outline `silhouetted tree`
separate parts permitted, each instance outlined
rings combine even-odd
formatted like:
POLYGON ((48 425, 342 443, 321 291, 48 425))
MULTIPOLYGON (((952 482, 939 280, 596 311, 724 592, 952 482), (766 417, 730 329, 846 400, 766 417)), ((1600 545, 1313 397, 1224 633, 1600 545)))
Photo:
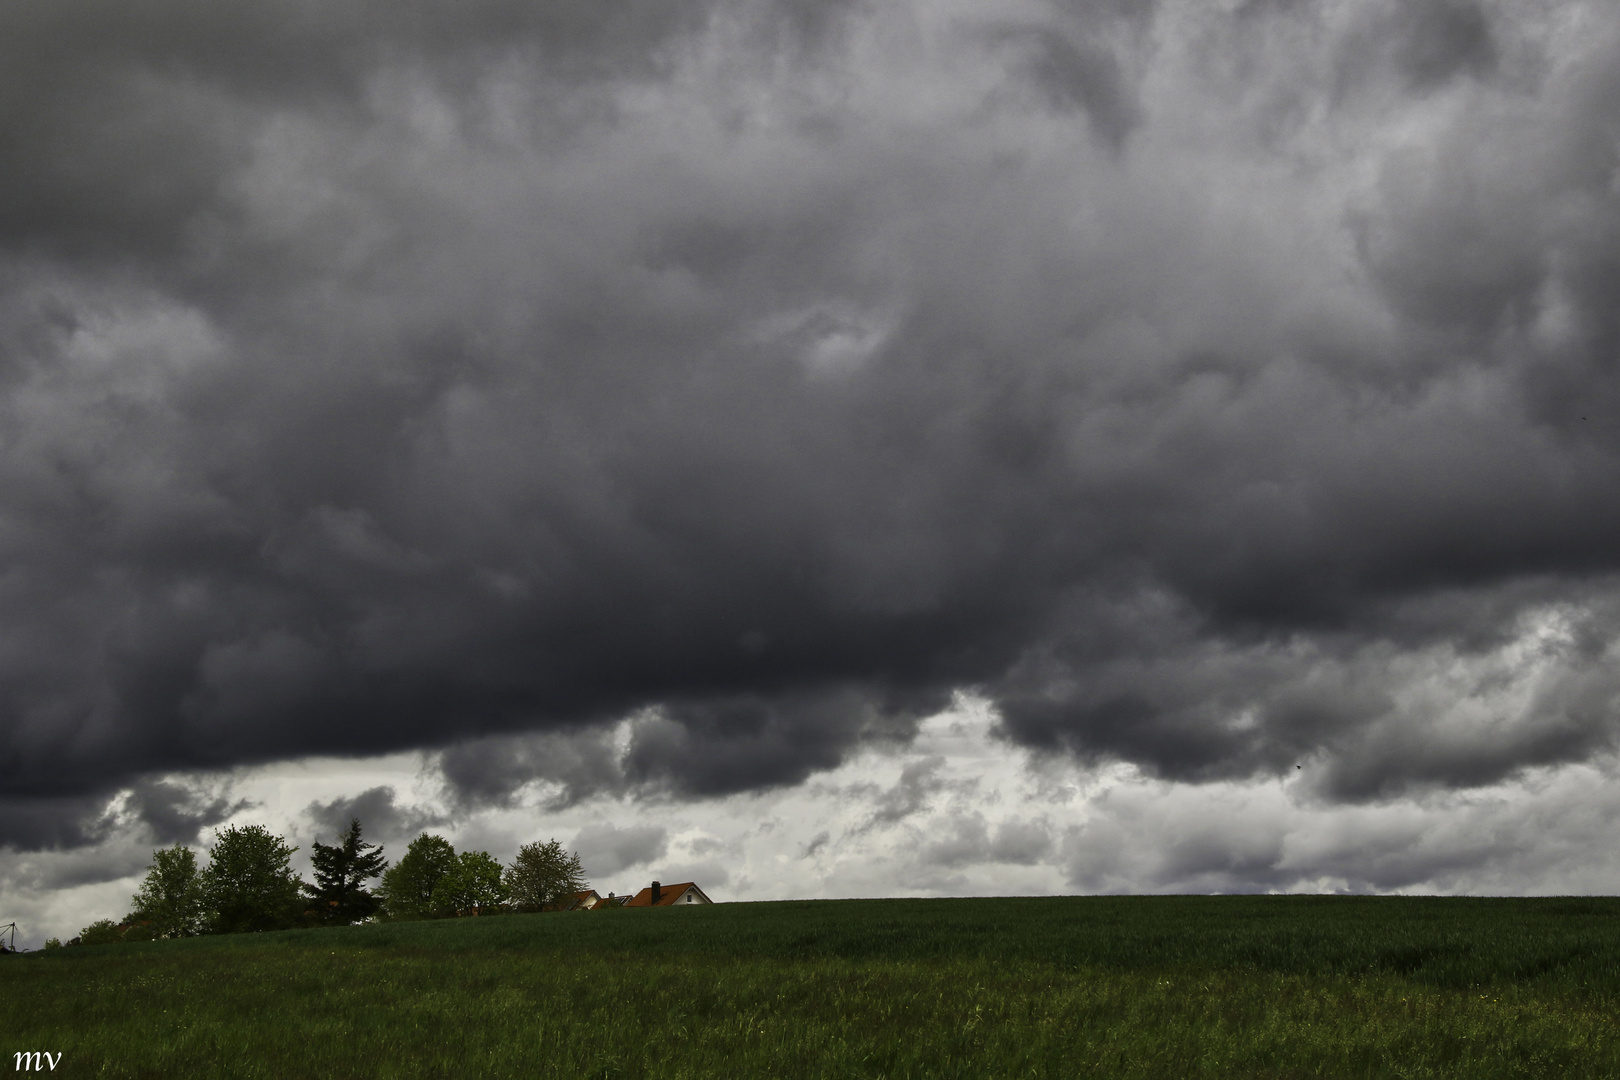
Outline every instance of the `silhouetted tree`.
POLYGON ((202 930, 204 911, 195 854, 185 846, 177 844, 171 848, 154 851, 152 863, 139 890, 132 899, 132 911, 126 922, 149 924, 152 937, 167 938, 194 936, 202 930))
POLYGON ((297 848, 289 847, 281 836, 271 834, 263 826, 227 827, 217 835, 207 868, 200 875, 200 889, 205 910, 207 930, 217 933, 249 932, 280 929, 296 925, 302 906, 299 894, 303 883, 287 864, 297 848))
POLYGON ((536 911, 559 904, 588 887, 577 855, 563 848, 557 840, 553 839, 544 844, 534 842, 523 846, 505 871, 503 882, 511 902, 521 910, 536 911))
POLYGON ((505 890, 502 884, 502 869, 500 863, 485 851, 468 851, 460 854, 434 888, 431 903, 432 909, 438 913, 458 913, 469 909, 484 910, 497 907, 505 901, 505 890))
POLYGON ((306 896, 313 902, 318 921, 328 924, 349 925, 363 920, 376 913, 382 902, 366 888, 366 881, 382 874, 387 864, 382 855, 382 848, 362 841, 359 819, 351 819, 351 825, 337 846, 330 846, 317 842, 313 842, 311 857, 316 881, 314 885, 303 885, 306 896))
POLYGON ((397 918, 421 918, 433 913, 433 890, 456 862, 456 854, 449 842, 442 837, 424 833, 410 843, 404 856, 384 873, 378 891, 390 916, 397 918))

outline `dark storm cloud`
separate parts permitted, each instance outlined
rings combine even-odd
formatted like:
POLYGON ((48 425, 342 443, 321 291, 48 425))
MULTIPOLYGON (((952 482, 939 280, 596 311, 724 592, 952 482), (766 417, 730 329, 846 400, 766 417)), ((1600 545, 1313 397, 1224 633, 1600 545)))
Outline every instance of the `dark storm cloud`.
POLYGON ((94 794, 60 797, 13 798, 0 802, 0 844, 24 850, 72 848, 98 843, 120 834, 137 836, 161 845, 195 844, 203 828, 215 825, 251 804, 246 800, 232 799, 216 785, 144 778, 112 797, 94 794))
MULTIPOLYGON (((1620 21, 1606 5, 1487 3, 1061 5, 1013 25, 934 4, 809 10, 804 4, 519 4, 16 4, 0 15, 0 145, 14 166, 0 182, 0 731, 0 787, 22 846, 94 841, 107 799, 150 776, 298 757, 432 748, 458 806, 506 805, 530 789, 559 806, 605 792, 713 795, 798 782, 873 739, 893 742, 965 687, 994 701, 1016 741, 1191 781, 1278 774, 1304 764, 1322 798, 1362 800, 1491 780, 1601 752, 1615 740, 1620 488, 1618 132, 1620 21)), ((153 827, 176 836, 221 810, 136 787, 153 827)))
MULTIPOLYGON (((672 786, 682 794, 705 795, 797 783, 815 771, 837 765, 846 746, 904 733, 906 711, 886 711, 860 692, 843 692, 804 700, 788 695, 774 701, 753 698, 718 698, 672 706, 636 721, 624 760, 630 779, 672 786)), ((911 717, 921 711, 913 705, 911 717)))
POLYGON ((126 813, 147 826, 153 839, 163 845, 196 843, 202 829, 216 825, 251 805, 247 799, 232 800, 226 793, 204 787, 200 788, 173 781, 142 780, 127 793, 126 813))
POLYGON ((9 164, 0 192, 0 235, 16 246, 115 258, 136 251, 173 259, 203 230, 228 223, 207 218, 231 213, 225 186, 247 160, 254 131, 279 108, 346 111, 361 107, 368 79, 390 60, 429 67, 441 79, 464 80, 494 56, 516 52, 546 65, 554 76, 622 75, 650 65, 659 40, 702 17, 703 5, 651 2, 599 5, 483 0, 457 5, 340 0, 330 4, 216 4, 191 0, 165 0, 136 8, 102 0, 58 4, 24 0, 1 13, 0 145, 9 164))
POLYGON ((107 798, 94 796, 35 797, 0 800, 0 842, 17 849, 28 850, 81 847, 104 839, 112 830, 114 822, 107 812, 107 798))
POLYGON ((547 733, 466 740, 446 750, 438 757, 438 767, 451 803, 462 809, 512 805, 521 788, 536 782, 549 785, 548 805, 556 809, 572 805, 594 794, 626 792, 630 785, 623 769, 621 755, 606 731, 587 731, 574 733, 547 733))

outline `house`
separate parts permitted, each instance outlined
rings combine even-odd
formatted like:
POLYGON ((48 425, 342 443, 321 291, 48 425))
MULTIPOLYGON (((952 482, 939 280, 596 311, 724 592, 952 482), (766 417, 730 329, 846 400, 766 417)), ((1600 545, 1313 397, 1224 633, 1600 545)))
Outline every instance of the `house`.
POLYGON ((604 903, 603 899, 593 888, 581 892, 565 894, 555 901, 544 906, 541 910, 548 911, 559 911, 590 910, 604 903))
POLYGON ((681 883, 665 886, 658 882, 653 882, 650 888, 644 889, 623 904, 626 908, 665 906, 683 906, 691 904, 709 904, 713 903, 694 882, 681 883))

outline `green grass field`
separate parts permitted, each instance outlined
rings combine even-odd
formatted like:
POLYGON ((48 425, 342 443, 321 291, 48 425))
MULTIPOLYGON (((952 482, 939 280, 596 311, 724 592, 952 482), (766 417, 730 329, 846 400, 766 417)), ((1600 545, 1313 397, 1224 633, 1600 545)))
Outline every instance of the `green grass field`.
POLYGON ((507 916, 71 949, 0 959, 6 1070, 19 1050, 62 1053, 54 1075, 138 1077, 1229 1077, 1620 1077, 1620 900, 1258 897, 1157 897, 785 902, 661 910, 507 916))

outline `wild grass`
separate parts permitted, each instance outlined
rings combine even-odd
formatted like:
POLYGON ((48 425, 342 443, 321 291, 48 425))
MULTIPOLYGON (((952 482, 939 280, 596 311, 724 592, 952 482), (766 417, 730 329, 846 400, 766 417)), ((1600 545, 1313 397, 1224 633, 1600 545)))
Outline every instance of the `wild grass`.
POLYGON ((708 908, 510 916, 72 949, 0 961, 0 990, 7 1017, 2 1062, 21 1049, 64 1053, 57 1075, 136 1077, 692 1077, 717 1075, 803 1077, 1612 1077, 1620 1074, 1620 901, 1185 897, 854 901, 719 905, 708 908))

